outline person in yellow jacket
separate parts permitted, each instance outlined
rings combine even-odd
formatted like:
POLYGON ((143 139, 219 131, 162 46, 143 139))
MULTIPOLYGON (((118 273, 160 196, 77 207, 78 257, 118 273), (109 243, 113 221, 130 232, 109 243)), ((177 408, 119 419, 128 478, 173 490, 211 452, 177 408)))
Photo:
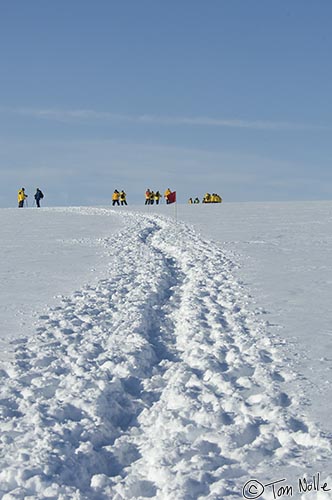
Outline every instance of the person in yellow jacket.
POLYGON ((148 187, 145 193, 145 205, 149 205, 150 203, 150 194, 151 192, 149 188, 148 187))
POLYGON ((211 203, 220 203, 222 202, 222 198, 216 193, 213 193, 211 197, 211 203))
POLYGON ((127 205, 126 196, 126 194, 123 189, 120 194, 120 199, 121 205, 127 205))
POLYGON ((120 194, 118 190, 117 189, 113 192, 112 199, 112 205, 114 206, 115 204, 120 205, 119 201, 120 197, 120 194))
POLYGON ((150 190, 149 204, 152 205, 154 204, 155 196, 155 194, 153 190, 151 192, 150 190))
POLYGON ((160 202, 161 195, 159 191, 159 190, 155 193, 154 197, 156 202, 156 205, 159 205, 159 200, 160 202))
POLYGON ((28 196, 25 192, 25 188, 21 188, 18 192, 18 207, 21 208, 24 206, 24 202, 25 200, 28 196))
POLYGON ((166 201, 166 204, 170 203, 169 202, 168 197, 171 193, 170 187, 169 189, 168 187, 164 193, 164 197, 166 201))

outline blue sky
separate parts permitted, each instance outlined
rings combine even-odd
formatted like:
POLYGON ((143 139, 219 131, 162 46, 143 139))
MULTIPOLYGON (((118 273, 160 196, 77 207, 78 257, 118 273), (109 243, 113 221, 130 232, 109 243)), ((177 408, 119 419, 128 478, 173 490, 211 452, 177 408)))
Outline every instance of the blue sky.
POLYGON ((201 196, 207 191, 220 193, 226 201, 266 201, 332 199, 331 87, 332 19, 332 2, 328 0, 307 1, 299 0, 59 0, 55 2, 42 0, 0 0, 0 52, 1 56, 0 131, 0 207, 15 206, 17 190, 23 185, 31 196, 38 185, 45 193, 45 205, 108 204, 114 189, 126 189, 129 204, 143 202, 145 189, 177 189, 179 201, 185 202, 189 196, 201 196))

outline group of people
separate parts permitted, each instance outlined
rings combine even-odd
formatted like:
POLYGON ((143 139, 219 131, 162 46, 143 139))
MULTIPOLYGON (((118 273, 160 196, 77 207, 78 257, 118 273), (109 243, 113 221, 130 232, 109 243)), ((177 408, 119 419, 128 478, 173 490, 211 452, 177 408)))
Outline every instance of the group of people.
POLYGON ((126 196, 127 196, 124 190, 123 189, 120 193, 117 189, 115 189, 112 196, 112 206, 119 205, 127 205, 126 196))
MULTIPOLYGON (((147 188, 145 195, 145 205, 152 205, 154 204, 159 205, 161 198, 162 200, 162 195, 159 190, 155 191, 147 188)), ((127 196, 124 190, 120 191, 115 189, 112 196, 112 206, 119 205, 127 205, 127 196)), ((164 197, 167 205, 175 200, 171 198, 174 197, 175 193, 172 193, 168 187, 164 193, 164 197)))
POLYGON ((158 205, 162 196, 159 190, 155 191, 151 190, 148 188, 145 193, 145 205, 153 205, 154 203, 155 202, 157 206, 158 205))
MULTIPOLYGON (((203 198, 202 201, 202 203, 220 203, 222 202, 222 198, 217 194, 216 193, 210 194, 211 193, 206 193, 203 198)), ((188 203, 191 204, 197 204, 201 202, 197 196, 193 201, 193 198, 189 198, 188 203)))
MULTIPOLYGON (((28 196, 25 191, 25 188, 21 188, 18 192, 18 206, 19 208, 23 208, 25 202, 27 205, 27 200, 28 196)), ((36 204, 37 207, 40 208, 40 201, 43 197, 44 199, 44 194, 42 192, 39 188, 36 188, 36 192, 34 196, 34 197, 36 204)))
POLYGON ((203 198, 202 203, 221 203, 222 201, 222 200, 221 196, 215 193, 211 194, 210 193, 206 193, 203 198))
MULTIPOLYGON (((151 190, 148 188, 145 193, 145 205, 153 205, 155 201, 157 206, 162 198, 161 192, 160 194, 159 190, 155 191, 151 190)), ((164 196, 166 204, 167 204, 171 203, 175 201, 175 196, 176 194, 169 189, 171 188, 167 188, 164 193, 164 196)))
MULTIPOLYGON (((153 205, 155 202, 158 206, 162 196, 159 190, 155 191, 151 190, 148 188, 145 193, 145 205, 153 205)), ((115 189, 112 196, 112 205, 127 205, 126 194, 124 190, 120 191, 115 189)), ((202 199, 202 203, 221 203, 222 199, 219 195, 215 193, 211 194, 207 192, 202 199)), ((28 196, 25 191, 25 188, 21 188, 18 192, 18 207, 20 208, 24 207, 25 201, 27 205, 27 200, 28 196)), ((176 201, 176 193, 171 191, 168 187, 164 193, 164 197, 167 205, 168 204, 176 201)), ((44 195, 40 189, 36 187, 36 192, 34 196, 35 201, 38 208, 40 208, 40 202, 44 197, 44 195)), ((201 202, 197 196, 195 199, 189 197, 188 204, 197 204, 201 202)))

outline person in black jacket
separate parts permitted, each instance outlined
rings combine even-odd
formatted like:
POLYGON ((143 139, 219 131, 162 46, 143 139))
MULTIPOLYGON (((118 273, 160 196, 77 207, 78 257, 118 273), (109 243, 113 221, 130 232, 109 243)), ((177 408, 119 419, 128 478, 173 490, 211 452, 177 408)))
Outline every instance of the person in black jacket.
POLYGON ((36 190, 36 192, 34 196, 36 203, 37 207, 40 208, 40 201, 44 196, 42 192, 38 187, 36 190))

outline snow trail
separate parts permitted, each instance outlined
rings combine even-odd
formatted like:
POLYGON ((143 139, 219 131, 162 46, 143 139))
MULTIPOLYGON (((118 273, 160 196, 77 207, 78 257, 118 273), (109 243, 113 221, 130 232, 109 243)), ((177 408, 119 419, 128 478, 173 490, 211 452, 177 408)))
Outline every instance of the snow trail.
POLYGON ((245 288, 232 277, 233 264, 217 245, 203 240, 191 227, 160 216, 122 212, 125 227, 121 233, 103 241, 109 252, 109 265, 106 277, 95 286, 88 286, 63 299, 62 304, 41 317, 35 336, 17 345, 15 360, 0 372, 2 380, 0 408, 2 413, 0 492, 5 500, 14 498, 95 499, 208 499, 241 498, 243 483, 260 473, 269 481, 276 469, 298 472, 323 462, 331 452, 329 443, 304 415, 299 415, 300 401, 289 397, 284 388, 284 381, 295 375, 287 367, 286 347, 270 333, 260 311, 250 312, 245 288))

